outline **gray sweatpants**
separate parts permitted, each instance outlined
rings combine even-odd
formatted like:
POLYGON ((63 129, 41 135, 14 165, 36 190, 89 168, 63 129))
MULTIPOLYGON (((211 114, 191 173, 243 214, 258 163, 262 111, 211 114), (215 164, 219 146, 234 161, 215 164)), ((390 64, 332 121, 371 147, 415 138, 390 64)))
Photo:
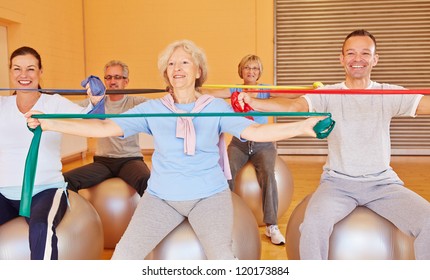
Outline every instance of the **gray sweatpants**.
POLYGON ((336 178, 325 172, 322 176, 320 185, 309 200, 304 219, 300 227, 301 234, 300 241, 300 259, 328 259, 329 239, 335 224, 344 218, 358 206, 365 206, 391 222, 403 232, 416 238, 414 245, 416 259, 430 259, 430 202, 404 186, 402 181, 392 172, 394 176, 379 181, 358 181, 336 178))
POLYGON ((232 248, 233 214, 233 209, 231 191, 228 189, 209 197, 201 199, 188 201, 166 201, 145 192, 138 205, 127 229, 117 245, 113 254, 112 259, 126 259, 143 260, 161 241, 166 236, 187 218, 197 236, 208 259, 235 259, 232 248))
POLYGON ((277 183, 275 175, 275 167, 277 156, 277 151, 273 142, 249 142, 251 141, 242 142, 234 136, 228 147, 228 155, 232 178, 229 182, 230 189, 234 191, 234 185, 236 177, 245 164, 249 161, 252 163, 255 169, 258 183, 262 190, 262 203, 264 216, 263 219, 264 223, 268 225, 274 225, 278 224, 278 194, 277 183))

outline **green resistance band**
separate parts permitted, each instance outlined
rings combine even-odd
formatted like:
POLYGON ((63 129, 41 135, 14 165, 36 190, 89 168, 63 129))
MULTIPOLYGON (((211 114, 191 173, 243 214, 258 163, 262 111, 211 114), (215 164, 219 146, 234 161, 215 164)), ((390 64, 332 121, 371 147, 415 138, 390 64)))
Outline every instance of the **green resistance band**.
POLYGON ((33 190, 37 165, 38 154, 40 142, 42 134, 42 130, 40 126, 36 128, 31 130, 34 134, 32 139, 28 153, 26 159, 24 172, 22 189, 19 214, 22 216, 30 217, 30 212, 33 190))
MULTIPOLYGON (((241 113, 237 112, 225 113, 218 113, 214 112, 212 113, 164 113, 142 114, 36 114, 32 116, 33 118, 44 119, 74 118, 87 119, 123 118, 152 117, 207 117, 254 116, 278 116, 301 117, 322 116, 326 116, 328 117, 318 122, 314 128, 317 138, 322 139, 327 137, 334 127, 335 123, 331 118, 331 113, 303 112, 253 112, 241 113)), ((19 213, 21 216, 30 217, 30 213, 32 197, 38 158, 38 153, 42 132, 42 130, 39 125, 36 129, 30 129, 34 134, 26 159, 23 180, 20 208, 19 213)))

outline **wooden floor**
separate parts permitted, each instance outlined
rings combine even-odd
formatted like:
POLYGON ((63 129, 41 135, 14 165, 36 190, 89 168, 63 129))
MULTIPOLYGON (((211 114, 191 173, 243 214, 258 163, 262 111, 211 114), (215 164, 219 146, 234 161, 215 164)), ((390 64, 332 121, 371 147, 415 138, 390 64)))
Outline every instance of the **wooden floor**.
MULTIPOLYGON (((281 156, 287 164, 293 176, 294 182, 294 191, 292 201, 288 210, 279 220, 279 225, 281 232, 285 233, 289 217, 294 209, 306 195, 314 191, 318 184, 324 162, 325 162, 325 156, 281 156)), ((404 182, 406 186, 430 201, 430 156, 392 156, 392 166, 404 182)), ((283 260, 287 259, 285 246, 276 246, 270 243, 270 241, 264 234, 264 227, 260 227, 260 233, 262 244, 262 249, 261 260, 283 260)), ((83 159, 75 160, 64 164, 63 170, 66 171, 77 167, 92 161, 92 156, 90 155, 83 159)), ((113 250, 104 250, 103 259, 110 259, 113 250)), ((145 155, 145 161, 150 164, 150 155, 145 155)))

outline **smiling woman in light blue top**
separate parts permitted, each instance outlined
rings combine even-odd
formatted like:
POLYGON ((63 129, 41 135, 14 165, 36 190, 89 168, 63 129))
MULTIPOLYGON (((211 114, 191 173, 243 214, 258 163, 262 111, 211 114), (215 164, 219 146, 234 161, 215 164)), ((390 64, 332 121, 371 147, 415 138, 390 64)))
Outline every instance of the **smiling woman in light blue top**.
POLYGON ((275 141, 301 135, 316 137, 313 126, 324 117, 317 117, 294 123, 285 124, 260 124, 239 116, 228 117, 221 114, 233 112, 232 108, 222 100, 198 91, 207 78, 207 65, 205 53, 192 42, 187 40, 171 43, 161 54, 159 60, 159 70, 171 92, 161 98, 142 103, 123 114, 171 113, 172 117, 117 118, 102 120, 87 120, 53 119, 39 120, 29 117, 28 123, 31 128, 41 124, 43 130, 53 130, 71 134, 93 137, 120 136, 125 137, 142 132, 154 136, 154 151, 152 159, 152 168, 147 190, 142 197, 126 231, 116 247, 111 259, 144 259, 166 235, 187 219, 198 237, 208 259, 235 259, 232 247, 233 209, 231 194, 225 174, 229 175, 220 163, 220 157, 224 154, 222 148, 222 133, 230 133, 238 138, 256 141, 275 141), (213 117, 177 117, 172 114, 181 112, 218 112, 221 116, 213 117))

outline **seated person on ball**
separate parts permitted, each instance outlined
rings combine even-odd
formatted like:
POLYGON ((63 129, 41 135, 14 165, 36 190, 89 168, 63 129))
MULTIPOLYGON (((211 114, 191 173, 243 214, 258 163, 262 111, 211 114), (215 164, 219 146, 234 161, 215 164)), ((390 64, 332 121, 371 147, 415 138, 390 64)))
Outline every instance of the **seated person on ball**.
MULTIPOLYGON (((34 134, 27 128, 23 115, 30 110, 38 110, 50 113, 86 113, 94 109, 98 109, 98 105, 103 98, 104 91, 100 91, 101 96, 90 96, 91 104, 84 108, 57 94, 48 94, 42 93, 40 83, 43 72, 41 56, 34 48, 24 46, 15 50, 10 56, 10 83, 16 90, 11 96, 0 96, 0 128, 2 135, 0 139, 0 225, 5 223, 19 216, 24 169, 28 151, 34 134)), ((46 259, 58 259, 58 253, 56 228, 62 219, 67 209, 67 197, 66 186, 61 171, 62 167, 60 149, 61 151, 61 133, 50 133, 41 138, 38 164, 31 201, 30 214, 26 219, 29 225, 29 240, 31 255, 31 259, 39 260, 46 259)), ((95 79, 96 84, 99 79, 95 79)))
MULTIPOLYGON (((365 206, 391 222, 403 232, 415 238, 415 259, 430 259, 430 202, 406 187, 390 165, 390 122, 393 117, 402 116, 414 117, 418 114, 430 114, 430 97, 413 94, 355 94, 351 91, 346 94, 310 94, 294 99, 279 99, 276 103, 269 100, 253 99, 244 92, 239 99, 258 111, 269 111, 330 112, 336 121, 336 126, 328 138, 328 155, 319 186, 310 200, 301 226, 300 251, 300 259, 328 259, 329 240, 334 225, 348 215, 358 206, 365 206)), ((355 30, 345 38, 340 56, 340 62, 345 72, 345 82, 326 86, 321 89, 348 90, 358 89, 389 90, 404 90, 402 86, 380 83, 371 80, 371 70, 377 65, 379 57, 376 51, 376 41, 374 36, 366 30, 355 30)))
POLYGON ((147 190, 141 198, 129 225, 114 251, 112 259, 144 259, 156 246, 161 240, 187 218, 202 245, 208 259, 236 259, 232 247, 233 209, 231 193, 227 181, 229 170, 223 169, 224 163, 220 160, 223 141, 222 133, 229 133, 237 137, 258 142, 276 141, 302 135, 316 138, 315 125, 326 117, 312 117, 305 120, 292 123, 258 124, 241 116, 222 116, 222 113, 232 113, 232 108, 224 100, 208 95, 202 95, 197 89, 201 87, 207 78, 207 66, 205 53, 191 41, 183 40, 170 44, 161 55, 158 62, 158 67, 171 92, 163 97, 142 103, 120 115, 135 114, 164 113, 171 114, 184 112, 201 113, 220 113, 218 117, 155 117, 99 119, 72 119, 60 120, 31 118, 35 111, 26 114, 29 127, 34 128, 41 124, 42 129, 90 137, 99 137, 116 136, 125 137, 142 132, 154 135, 155 148, 152 158, 152 168, 147 190))
MULTIPOLYGON (((135 190, 141 197, 147 186, 147 182, 150 175, 150 170, 144 161, 139 142, 139 134, 134 135, 123 139, 115 137, 98 138, 94 158, 94 162, 64 173, 65 180, 68 184, 68 189, 77 192, 81 189, 90 188, 112 177, 118 177, 122 179, 135 190)), ((104 82, 107 88, 111 90, 120 90, 125 88, 129 82, 129 68, 123 61, 113 60, 107 63, 104 68, 104 82)), ((105 101, 105 112, 108 114, 114 114, 121 113, 147 100, 142 96, 131 96, 124 94, 109 94, 105 101)), ((79 104, 86 106, 88 103, 88 98, 79 104)))
MULTIPOLYGON (((285 239, 278 226, 278 195, 277 182, 275 176, 275 164, 277 156, 277 151, 274 142, 266 142, 244 141, 234 136, 228 146, 228 155, 232 178, 229 182, 230 189, 234 191, 237 174, 245 165, 249 160, 255 168, 258 183, 262 190, 262 203, 264 216, 263 220, 266 225, 265 235, 270 238, 272 243, 276 245, 280 245, 285 244, 285 239)), ((263 65, 260 57, 250 54, 242 58, 238 65, 238 72, 239 76, 243 81, 243 86, 266 86, 266 84, 262 84, 258 82, 263 72, 263 65)), ((203 92, 213 95, 220 98, 234 98, 233 95, 246 90, 246 88, 238 88, 208 89, 203 89, 203 92)), ((267 99, 274 95, 269 92, 252 93, 253 97, 261 99, 267 99)), ((252 118, 258 123, 268 123, 268 116, 257 116, 252 118)))

